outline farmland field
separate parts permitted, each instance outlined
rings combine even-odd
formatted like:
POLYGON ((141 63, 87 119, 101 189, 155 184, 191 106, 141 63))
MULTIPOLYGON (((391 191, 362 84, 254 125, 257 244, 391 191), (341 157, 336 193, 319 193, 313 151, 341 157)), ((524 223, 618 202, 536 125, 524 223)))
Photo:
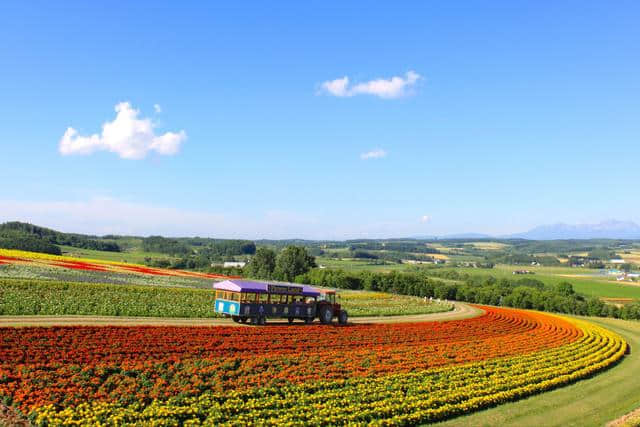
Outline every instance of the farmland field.
MULTIPOLYGON (((0 301, 0 315, 87 315, 203 318, 219 317, 214 311, 213 302, 214 295, 211 289, 211 281, 208 289, 159 287, 155 286, 135 286, 123 284, 81 283, 38 280, 6 279, 0 278, 0 287, 4 296, 0 301)), ((373 292, 341 291, 339 295, 339 302, 344 305, 350 316, 379 316, 425 314, 452 310, 449 303, 425 302, 422 298, 373 292)))
POLYGON ((554 267, 528 266, 524 268, 531 271, 536 273, 532 275, 514 276, 512 272, 524 267, 508 265, 497 265, 495 268, 484 271, 478 269, 468 268, 457 268, 456 271, 468 273, 472 275, 491 275, 497 278, 503 278, 516 279, 524 277, 540 280, 546 284, 553 285, 563 282, 570 282, 576 292, 590 296, 616 298, 629 298, 640 299, 640 284, 631 284, 618 282, 609 276, 597 276, 597 271, 584 268, 554 267))
POLYGON ((0 340, 0 394, 39 425, 79 422, 212 425, 242 425, 257 420, 274 426, 288 423, 335 424, 372 422, 400 425, 441 420, 532 395, 577 381, 609 367, 625 355, 626 342, 618 335, 583 320, 520 310, 483 307, 486 313, 476 318, 454 321, 375 325, 249 328, 245 327, 93 327, 3 328, 0 340))
MULTIPOLYGON (((580 417, 569 400, 576 397, 611 402, 609 409, 591 417, 604 422, 630 411, 640 404, 634 397, 620 397, 614 405, 603 386, 616 379, 624 384, 619 365, 637 371, 635 357, 609 369, 624 357, 626 341, 636 346, 638 335, 610 319, 581 319, 521 310, 483 306, 484 314, 447 312, 454 305, 408 296, 359 290, 340 290, 339 301, 355 320, 347 327, 291 327, 275 322, 267 328, 232 327, 215 318, 211 283, 226 276, 190 271, 161 269, 111 260, 89 259, 0 250, 0 313, 8 325, 25 327, 0 327, 0 398, 38 425, 78 424, 247 425, 258 419, 269 425, 296 424, 358 424, 410 425, 441 421, 466 424, 536 424, 557 395, 569 409, 557 417, 569 425, 580 417)), ((579 276, 593 271, 586 269, 535 266, 536 275, 526 276, 552 284, 569 279, 579 293, 581 284, 596 293, 611 289, 623 290, 622 298, 638 298, 640 287, 610 282, 604 278, 579 276)), ((402 271, 407 265, 366 261, 330 259, 335 263, 372 271, 402 271)), ((512 278, 513 266, 499 265, 495 269, 457 268, 458 271, 512 278)), ((456 280, 436 279, 455 286, 456 280)))
POLYGON ((97 260, 54 255, 16 250, 0 249, 0 265, 15 265, 31 267, 36 267, 59 268, 67 270, 73 270, 85 272, 101 272, 106 273, 129 274, 163 277, 192 278, 203 279, 225 279, 229 277, 218 274, 209 274, 200 272, 171 269, 157 268, 131 263, 103 260, 97 260))
POLYGON ((379 272, 396 271, 400 271, 406 269, 407 265, 389 262, 383 263, 378 263, 366 260, 346 259, 338 259, 319 257, 317 259, 317 263, 328 268, 358 271, 362 270, 379 272))
POLYGON ((138 249, 133 249, 120 252, 111 252, 87 249, 83 249, 69 246, 61 246, 61 248, 63 255, 78 258, 83 258, 106 261, 137 263, 144 263, 145 258, 160 259, 173 259, 173 257, 164 254, 149 252, 145 252, 138 249))

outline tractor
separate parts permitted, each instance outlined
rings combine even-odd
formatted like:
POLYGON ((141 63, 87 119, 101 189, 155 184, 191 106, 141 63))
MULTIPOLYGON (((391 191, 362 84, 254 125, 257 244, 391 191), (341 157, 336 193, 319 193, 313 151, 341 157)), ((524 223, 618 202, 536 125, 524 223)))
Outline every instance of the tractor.
POLYGON ((336 302, 336 292, 333 290, 320 290, 320 295, 317 301, 317 312, 320 322, 324 324, 331 324, 335 316, 340 324, 346 324, 348 320, 348 314, 346 310, 342 309, 340 304, 336 302))

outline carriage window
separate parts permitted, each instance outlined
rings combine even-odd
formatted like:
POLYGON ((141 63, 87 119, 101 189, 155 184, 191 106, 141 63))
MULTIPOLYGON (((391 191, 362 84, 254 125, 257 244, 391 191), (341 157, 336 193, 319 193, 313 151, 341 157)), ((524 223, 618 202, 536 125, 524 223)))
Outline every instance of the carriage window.
POLYGON ((242 301, 245 302, 251 303, 256 301, 257 299, 257 294, 255 293, 243 293, 242 296, 242 301))
POLYGON ((268 303, 269 301, 269 294, 263 293, 261 294, 259 294, 259 302, 264 303, 268 303))

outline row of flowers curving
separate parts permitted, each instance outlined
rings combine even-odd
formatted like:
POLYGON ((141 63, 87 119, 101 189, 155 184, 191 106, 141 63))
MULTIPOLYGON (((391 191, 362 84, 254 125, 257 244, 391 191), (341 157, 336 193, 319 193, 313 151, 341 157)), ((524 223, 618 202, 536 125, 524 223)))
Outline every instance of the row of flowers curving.
POLYGON ((481 306, 486 314, 471 319, 443 322, 355 325, 347 327, 307 326, 274 326, 267 328, 233 327, 73 327, 0 329, 0 393, 37 425, 252 425, 336 425, 343 424, 412 425, 441 420, 535 394, 585 378, 615 363, 625 354, 626 344, 620 336, 586 321, 535 312, 481 306))

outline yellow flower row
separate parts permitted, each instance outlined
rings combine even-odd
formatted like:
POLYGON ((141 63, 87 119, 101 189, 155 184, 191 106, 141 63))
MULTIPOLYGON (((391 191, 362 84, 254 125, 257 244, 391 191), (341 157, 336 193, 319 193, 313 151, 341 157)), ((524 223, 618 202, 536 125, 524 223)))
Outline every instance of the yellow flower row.
POLYGON ((91 259, 87 258, 80 258, 67 256, 33 252, 9 249, 0 249, 0 256, 4 256, 32 260, 57 261, 58 262, 83 262, 108 265, 116 265, 114 266, 122 265, 144 267, 143 265, 132 263, 124 263, 115 261, 91 259))
POLYGON ((106 402, 94 402, 60 410, 50 406, 37 409, 33 415, 38 425, 118 425, 125 424, 163 426, 184 425, 226 425, 233 426, 256 425, 335 425, 340 424, 409 425, 440 420, 531 395, 581 379, 607 367, 623 357, 627 344, 620 336, 588 322, 566 318, 583 331, 583 337, 570 344, 522 356, 498 359, 375 378, 359 378, 292 385, 276 389, 253 389, 220 393, 208 392, 196 397, 170 399, 166 401, 155 401, 147 406, 136 404, 128 407, 106 402))
POLYGON ((37 264, 47 267, 59 267, 55 263, 65 262, 89 264, 91 266, 97 266, 105 269, 110 272, 130 274, 158 274, 166 276, 194 277, 211 278, 216 276, 197 272, 149 267, 140 264, 119 262, 106 260, 99 260, 66 256, 7 249, 0 249, 0 257, 5 257, 18 258, 25 261, 14 261, 18 264, 37 264), (135 270, 138 268, 143 269, 143 271, 135 270))

